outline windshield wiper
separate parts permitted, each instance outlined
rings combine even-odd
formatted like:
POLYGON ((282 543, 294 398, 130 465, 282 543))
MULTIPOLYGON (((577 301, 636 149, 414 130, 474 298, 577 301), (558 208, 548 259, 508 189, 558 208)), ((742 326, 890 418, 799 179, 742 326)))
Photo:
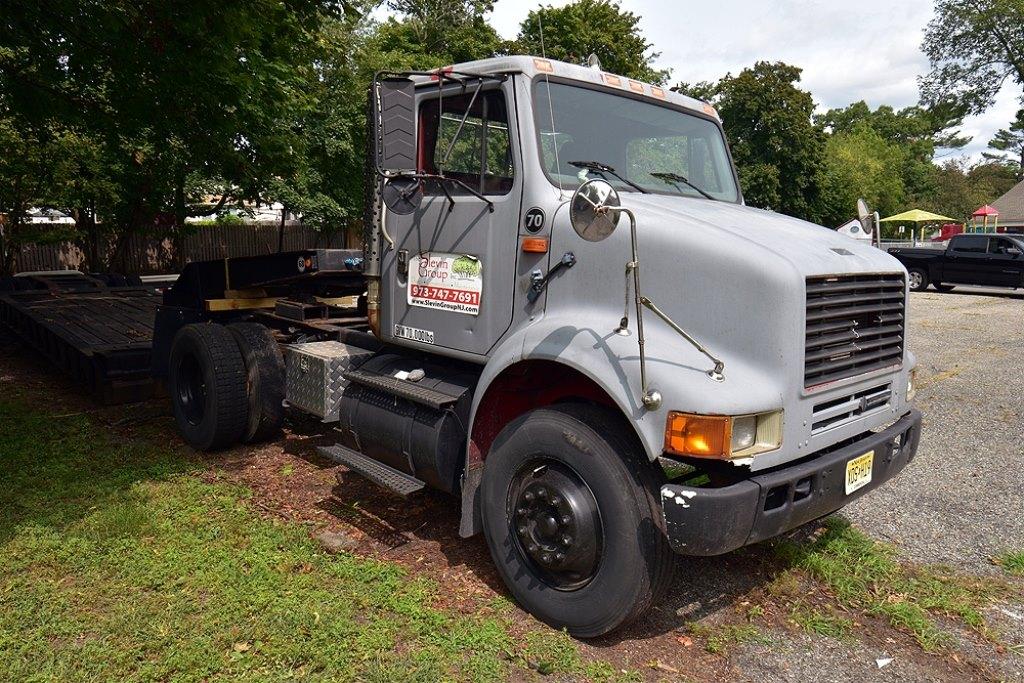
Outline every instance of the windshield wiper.
POLYGON ((718 199, 693 183, 684 176, 671 172, 649 172, 650 175, 667 183, 675 185, 679 189, 678 183, 681 182, 700 193, 704 197, 711 200, 717 201, 718 199))
POLYGON ((614 168, 606 164, 595 161, 568 161, 569 164, 575 167, 589 170, 606 176, 610 175, 625 183, 640 193, 649 193, 644 188, 632 181, 618 174, 614 168))

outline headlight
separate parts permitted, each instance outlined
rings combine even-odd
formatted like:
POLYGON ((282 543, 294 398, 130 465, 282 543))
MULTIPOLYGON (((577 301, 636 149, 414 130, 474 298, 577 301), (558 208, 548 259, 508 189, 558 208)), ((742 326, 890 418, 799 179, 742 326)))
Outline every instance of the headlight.
POLYGON ((731 452, 735 453, 749 448, 755 444, 757 427, 757 416, 744 416, 734 418, 733 417, 731 435, 731 452))
POLYGON ((709 416, 670 411, 667 418, 665 434, 665 451, 678 455, 723 459, 748 457, 779 448, 782 440, 783 411, 777 411, 755 415, 733 416, 709 416))
POLYGON ((916 375, 917 369, 913 368, 908 372, 908 377, 906 393, 906 402, 912 402, 916 395, 916 375))

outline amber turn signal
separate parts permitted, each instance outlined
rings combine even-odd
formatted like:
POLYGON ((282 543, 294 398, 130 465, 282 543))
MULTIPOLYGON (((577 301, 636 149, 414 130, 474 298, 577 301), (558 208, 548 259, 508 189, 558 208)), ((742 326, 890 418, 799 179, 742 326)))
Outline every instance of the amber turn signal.
POLYGON ((547 238, 524 238, 522 242, 522 251, 529 253, 547 253, 548 249, 548 242, 547 238))
POLYGON ((714 458, 728 458, 730 454, 731 430, 732 421, 730 417, 697 415, 670 411, 667 417, 665 435, 665 451, 679 455, 714 458))

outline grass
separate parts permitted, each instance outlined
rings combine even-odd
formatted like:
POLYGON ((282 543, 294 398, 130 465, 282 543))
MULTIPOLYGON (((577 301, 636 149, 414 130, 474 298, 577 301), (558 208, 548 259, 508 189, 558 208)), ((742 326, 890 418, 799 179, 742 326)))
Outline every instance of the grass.
POLYGON ((712 654, 725 654, 731 646, 740 645, 756 642, 768 642, 767 638, 755 625, 747 623, 721 625, 717 626, 691 622, 688 626, 688 630, 694 635, 705 640, 705 650, 712 654))
MULTIPOLYGON (((777 542, 776 549, 785 561, 805 571, 828 586, 843 606, 860 609, 887 620, 893 626, 910 632, 926 651, 935 651, 949 644, 949 635, 937 625, 936 616, 955 618, 984 635, 986 628, 981 612, 999 590, 996 584, 985 580, 960 576, 937 568, 905 566, 899 562, 894 548, 869 538, 841 518, 832 517, 825 520, 825 532, 811 543, 798 543, 788 540, 777 542)), ((804 615, 802 625, 812 630, 836 630, 843 627, 810 614, 804 615)))
POLYGON ((546 673, 609 679, 618 677, 608 665, 583 662, 571 638, 543 628, 517 637, 507 614, 459 615, 436 608, 440 588, 430 580, 410 577, 396 565, 345 555, 327 555, 300 526, 261 518, 249 507, 247 489, 200 479, 201 465, 155 438, 118 439, 83 416, 51 417, 23 397, 0 399, 0 637, 0 680, 38 681, 149 680, 352 680, 369 681, 502 680, 532 676, 529 665, 546 673))
POLYGON ((1008 552, 997 558, 997 563, 1002 567, 1004 571, 1012 575, 1019 576, 1024 576, 1024 551, 1018 551, 1014 552, 1008 552))
POLYGON ((803 605, 798 605, 790 612, 790 619, 801 628, 809 633, 840 639, 848 638, 853 628, 853 620, 839 615, 831 611, 825 611, 803 605))

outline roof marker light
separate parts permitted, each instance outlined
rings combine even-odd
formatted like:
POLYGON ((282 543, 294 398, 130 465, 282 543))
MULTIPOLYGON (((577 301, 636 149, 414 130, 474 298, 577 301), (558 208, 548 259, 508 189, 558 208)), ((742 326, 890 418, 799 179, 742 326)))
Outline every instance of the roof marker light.
POLYGON ((604 73, 602 75, 603 79, 607 84, 612 86, 621 87, 622 83, 620 77, 612 74, 604 73))
POLYGON ((703 105, 703 112, 711 116, 715 118, 719 118, 716 109, 709 104, 705 103, 703 105))
POLYGON ((539 71, 547 73, 553 73, 554 69, 553 65, 550 60, 538 58, 534 58, 534 67, 539 71))
POLYGON ((644 85, 641 83, 633 80, 629 80, 629 88, 635 92, 642 93, 644 92, 644 85))
POLYGON ((651 90, 651 94, 656 97, 664 99, 666 95, 664 89, 658 87, 652 86, 651 90))

